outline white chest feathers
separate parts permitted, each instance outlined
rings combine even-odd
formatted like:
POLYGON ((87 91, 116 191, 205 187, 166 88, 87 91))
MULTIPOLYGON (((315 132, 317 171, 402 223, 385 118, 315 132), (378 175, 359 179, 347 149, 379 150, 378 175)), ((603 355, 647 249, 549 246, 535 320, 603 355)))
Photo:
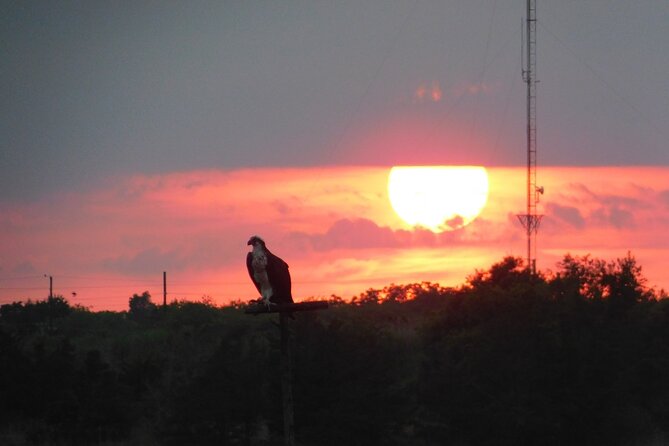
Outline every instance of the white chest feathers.
POLYGON ((266 269, 268 261, 265 251, 259 246, 254 246, 252 253, 252 261, 253 275, 255 280, 260 286, 262 297, 265 300, 269 300, 273 293, 269 280, 266 269))

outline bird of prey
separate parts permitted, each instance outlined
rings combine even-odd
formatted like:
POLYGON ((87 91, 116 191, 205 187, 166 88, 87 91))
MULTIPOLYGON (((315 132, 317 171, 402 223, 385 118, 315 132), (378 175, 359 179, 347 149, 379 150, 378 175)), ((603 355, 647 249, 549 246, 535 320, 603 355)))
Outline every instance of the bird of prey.
POLYGON ((267 248, 264 240, 258 236, 252 236, 248 241, 247 245, 252 246, 252 250, 247 254, 246 263, 250 278, 261 295, 262 303, 269 307, 273 304, 284 304, 293 302, 291 291, 291 279, 288 264, 283 260, 274 254, 267 248))

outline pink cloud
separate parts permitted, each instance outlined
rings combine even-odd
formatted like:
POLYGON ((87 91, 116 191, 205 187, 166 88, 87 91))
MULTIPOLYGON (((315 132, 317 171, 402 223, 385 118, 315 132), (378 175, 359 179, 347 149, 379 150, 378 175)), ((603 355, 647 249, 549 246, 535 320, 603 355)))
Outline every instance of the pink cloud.
POLYGON ((636 226, 634 215, 631 211, 615 206, 609 206, 605 208, 599 208, 592 212, 591 217, 596 222, 603 225, 610 225, 618 229, 633 228, 636 226))
POLYGON ((431 102, 436 103, 441 101, 443 96, 443 92, 441 87, 438 81, 434 81, 430 83, 421 83, 415 90, 413 95, 413 99, 415 103, 431 102))
POLYGON ((548 203, 546 206, 547 220, 553 220, 557 222, 565 223, 574 228, 583 228, 585 224, 585 220, 580 211, 577 207, 562 205, 554 203, 548 203))
POLYGON ((380 226, 368 219, 342 219, 335 222, 323 233, 293 233, 289 236, 302 245, 316 251, 349 250, 358 250, 382 248, 397 248, 409 245, 414 238, 422 238, 431 237, 428 233, 433 235, 430 231, 419 229, 415 231, 399 230, 394 230, 386 226, 380 226))
MULTIPOLYGON (((490 200, 479 218, 461 230, 439 234, 406 227, 393 212, 387 200, 387 167, 335 167, 331 168, 179 172, 170 174, 109 179, 96 189, 52 196, 42 201, 20 204, 0 203, 0 278, 29 275, 31 282, 0 290, 0 304, 14 299, 44 297, 45 273, 54 275, 61 294, 77 291, 78 302, 123 309, 129 296, 146 288, 159 296, 162 271, 169 271, 172 297, 210 295, 219 302, 256 297, 245 270, 246 240, 254 233, 266 238, 269 248, 289 261, 296 285, 296 297, 358 294, 371 286, 427 280, 455 286, 476 268, 485 268, 505 255, 525 255, 524 235, 515 215, 525 209, 524 168, 490 168, 490 200)), ((545 215, 537 240, 540 267, 549 267, 566 251, 604 256, 624 255, 629 249, 641 259, 652 283, 664 284, 663 260, 669 253, 669 237, 665 234, 669 218, 669 174, 662 168, 542 168, 539 181, 547 189, 538 210, 545 215)))
POLYGON ((669 190, 663 190, 658 193, 660 201, 665 207, 669 207, 669 190))
POLYGON ((498 86, 495 84, 491 84, 483 82, 478 83, 469 83, 461 84, 452 89, 452 93, 454 97, 459 97, 464 95, 473 96, 493 93, 498 86))
MULTIPOLYGON (((437 103, 442 101, 444 94, 442 87, 438 81, 424 82, 418 85, 414 91, 413 96, 413 102, 418 104, 425 103, 437 103)), ((450 94, 456 98, 463 96, 473 96, 493 93, 497 87, 496 84, 483 83, 469 83, 461 84, 450 89, 450 94)))

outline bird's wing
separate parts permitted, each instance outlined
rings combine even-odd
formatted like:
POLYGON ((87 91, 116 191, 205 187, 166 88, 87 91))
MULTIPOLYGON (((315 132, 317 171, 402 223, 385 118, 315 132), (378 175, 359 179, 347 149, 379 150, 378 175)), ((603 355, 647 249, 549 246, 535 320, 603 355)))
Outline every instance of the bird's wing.
POLYGON ((293 302, 291 290, 292 284, 288 264, 282 259, 268 251, 267 252, 268 259, 267 272, 269 281, 272 285, 273 293, 273 297, 279 302, 293 302))
POLYGON ((254 275, 253 267, 252 264, 253 256, 251 252, 250 251, 247 255, 246 259, 246 263, 249 275, 253 283, 257 289, 259 293, 261 293, 261 289, 259 283, 255 280, 254 275))

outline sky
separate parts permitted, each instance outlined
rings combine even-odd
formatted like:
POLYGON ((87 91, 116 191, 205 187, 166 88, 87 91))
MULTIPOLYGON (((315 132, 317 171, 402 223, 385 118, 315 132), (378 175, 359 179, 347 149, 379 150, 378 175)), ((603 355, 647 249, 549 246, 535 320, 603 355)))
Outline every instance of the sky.
MULTIPOLYGON (((123 308, 130 294, 151 288, 154 297, 162 293, 162 271, 168 271, 171 296, 197 299, 206 294, 219 301, 255 298, 243 265, 248 236, 259 233, 291 266, 299 296, 351 295, 392 282, 432 280, 455 284, 504 255, 524 255, 523 234, 513 216, 524 208, 525 92, 521 76, 521 32, 525 1, 368 1, 362 2, 5 2, 0 19, 2 118, 0 122, 0 302, 42 297, 50 274, 61 294, 97 309, 123 308), (404 225, 387 203, 388 168, 397 165, 470 165, 487 167, 490 183, 488 203, 477 220, 460 230, 437 235, 404 225)), ((667 287, 662 274, 666 235, 669 122, 669 2, 608 0, 546 2, 538 0, 538 143, 539 181, 547 188, 540 207, 545 216, 538 245, 540 266, 551 269, 566 251, 598 253, 607 258, 636 254, 654 283, 667 287)))

